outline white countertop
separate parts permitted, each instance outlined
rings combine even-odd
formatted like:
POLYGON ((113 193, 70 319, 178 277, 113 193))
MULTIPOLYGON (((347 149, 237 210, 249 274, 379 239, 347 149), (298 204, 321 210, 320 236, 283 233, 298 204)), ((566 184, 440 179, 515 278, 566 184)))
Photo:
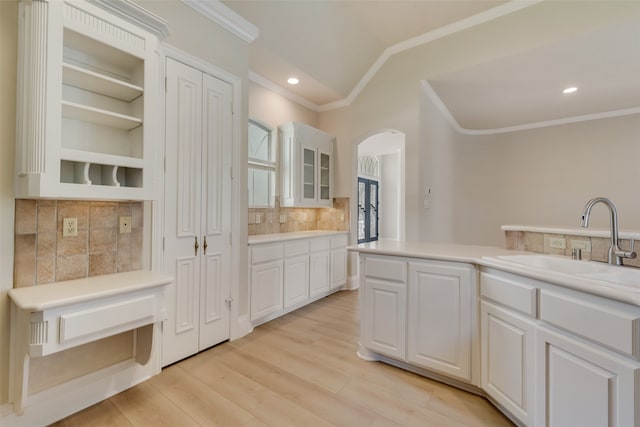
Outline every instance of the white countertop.
POLYGON ((42 311, 56 307, 83 302, 100 298, 108 297, 169 284, 173 279, 173 277, 163 274, 142 270, 110 274, 40 285, 12 289, 7 292, 18 308, 28 311, 42 311))
POLYGON ((279 233, 256 235, 250 235, 248 238, 248 245, 278 242, 307 238, 329 236, 343 234, 348 234, 348 231, 312 230, 314 231, 279 233))
MULTIPOLYGON (((640 283, 636 286, 620 285, 602 280, 597 280, 569 274, 516 264, 496 258, 500 256, 517 255, 543 255, 538 253, 512 250, 488 246, 424 243, 420 242, 381 240, 381 241, 351 246, 346 249, 351 251, 374 254, 470 263, 480 266, 489 267, 588 293, 635 305, 640 307, 640 283)), ((615 268, 634 268, 632 267, 611 267, 615 268)))

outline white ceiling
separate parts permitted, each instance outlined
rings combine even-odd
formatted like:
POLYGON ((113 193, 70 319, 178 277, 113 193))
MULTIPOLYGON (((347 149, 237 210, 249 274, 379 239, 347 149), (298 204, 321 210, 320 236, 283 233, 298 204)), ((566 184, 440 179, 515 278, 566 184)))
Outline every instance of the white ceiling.
POLYGON ((477 30, 465 45, 458 45, 448 53, 450 57, 473 58, 453 61, 458 67, 426 66, 423 78, 443 110, 458 129, 482 132, 548 122, 578 116, 597 116, 614 112, 640 112, 640 1, 551 0, 526 2, 435 0, 228 0, 222 2, 259 28, 260 36, 251 44, 250 61, 253 72, 318 107, 350 102, 359 85, 374 73, 382 60, 397 52, 437 38, 429 36, 458 26, 467 32, 477 30), (516 4, 530 6, 522 11, 501 17, 501 33, 492 35, 490 27, 461 25, 516 4), (506 53, 497 51, 480 58, 474 57, 474 42, 484 49, 495 37, 509 39, 515 47, 506 53), (568 85, 578 85, 579 91, 569 96, 560 93, 568 85), (286 79, 294 74, 301 82, 296 86, 286 85, 286 79), (523 22, 530 32, 523 31, 523 22))

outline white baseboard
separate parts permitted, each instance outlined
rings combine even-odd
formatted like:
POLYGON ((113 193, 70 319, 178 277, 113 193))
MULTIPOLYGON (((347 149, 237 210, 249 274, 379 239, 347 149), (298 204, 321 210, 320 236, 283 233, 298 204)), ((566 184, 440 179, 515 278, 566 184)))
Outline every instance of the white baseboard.
POLYGON ((231 341, 241 338, 247 335, 253 331, 253 327, 250 320, 250 316, 248 315, 239 316, 237 320, 237 328, 233 331, 233 335, 229 337, 231 341))

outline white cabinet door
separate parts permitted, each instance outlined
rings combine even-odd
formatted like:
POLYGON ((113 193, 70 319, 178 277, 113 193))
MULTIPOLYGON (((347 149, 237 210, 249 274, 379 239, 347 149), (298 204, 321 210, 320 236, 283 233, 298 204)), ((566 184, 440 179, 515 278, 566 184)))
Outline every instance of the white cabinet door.
POLYGON ((408 361, 422 367, 435 370, 460 379, 471 381, 471 356, 474 325, 472 312, 475 312, 475 268, 470 265, 456 263, 426 262, 409 262, 408 307, 408 361))
POLYGON ((308 300, 309 296, 309 256, 306 255, 284 260, 284 307, 288 308, 308 300))
POLYGON ((310 278, 309 293, 311 297, 330 291, 330 255, 329 251, 322 251, 324 252, 311 253, 310 258, 310 278))
POLYGON ((481 368, 482 388, 494 399, 525 425, 532 426, 536 425, 534 417, 534 397, 535 391, 534 384, 535 324, 532 320, 484 301, 481 304, 481 368))
POLYGON ((231 163, 231 85, 168 57, 166 65, 167 81, 166 106, 166 167, 164 201, 164 231, 165 245, 164 260, 165 272, 177 278, 167 289, 167 317, 163 329, 162 364, 167 365, 229 338, 229 307, 225 301, 229 294, 232 260, 228 236, 231 230, 231 204, 224 202, 230 199, 231 181, 228 173, 231 163))
POLYGON ((625 358, 591 344, 587 344, 545 327, 539 327, 537 331, 536 356, 537 364, 536 379, 537 385, 536 416, 538 424, 550 427, 573 426, 589 427, 594 426, 640 426, 640 421, 635 407, 640 396, 640 362, 625 358))
POLYGON ((364 346, 375 352, 399 359, 404 361, 406 354, 406 319, 407 287, 405 283, 394 282, 366 277, 364 281, 364 321, 363 327, 364 346))
POLYGON ((332 249, 331 254, 331 290, 345 285, 347 280, 347 252, 345 248, 341 248, 339 249, 332 249))
POLYGON ((279 260, 258 265, 251 267, 251 320, 253 321, 282 310, 283 308, 283 261, 279 260))

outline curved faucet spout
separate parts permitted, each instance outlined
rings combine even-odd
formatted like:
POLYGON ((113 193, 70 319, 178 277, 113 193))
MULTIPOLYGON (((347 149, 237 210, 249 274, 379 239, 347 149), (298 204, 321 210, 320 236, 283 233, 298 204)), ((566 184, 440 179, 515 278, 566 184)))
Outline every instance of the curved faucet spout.
POLYGON ((623 265, 622 258, 636 258, 637 254, 634 250, 634 241, 631 239, 631 247, 629 251, 623 251, 619 246, 618 230, 617 211, 615 206, 611 200, 603 197, 597 197, 588 201, 584 208, 580 225, 582 227, 588 227, 592 207, 599 203, 605 204, 609 208, 610 214, 610 224, 611 242, 608 253, 608 263, 610 264, 623 265))

